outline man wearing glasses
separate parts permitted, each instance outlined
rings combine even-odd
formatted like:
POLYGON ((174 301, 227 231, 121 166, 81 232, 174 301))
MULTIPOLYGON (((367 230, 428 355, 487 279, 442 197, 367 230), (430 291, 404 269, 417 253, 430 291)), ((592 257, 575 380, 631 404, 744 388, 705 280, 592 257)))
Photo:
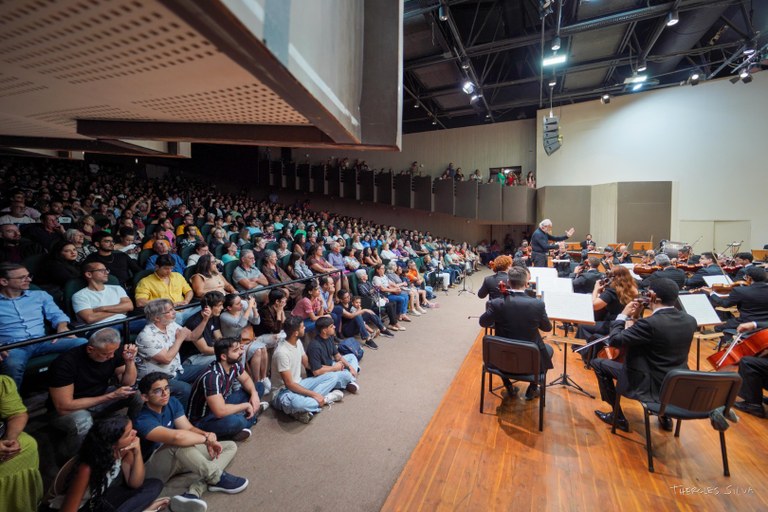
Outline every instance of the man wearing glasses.
POLYGON ((60 353, 88 342, 83 338, 67 337, 4 351, 2 346, 47 335, 44 321, 50 322, 58 333, 68 332, 69 317, 54 303, 53 299, 47 292, 29 289, 32 277, 28 270, 20 264, 8 263, 0 263, 0 373, 6 374, 12 377, 20 390, 27 363, 31 358, 53 353, 60 353))
POLYGON ((201 497, 205 491, 233 494, 243 491, 248 485, 248 480, 228 473, 224 471, 231 462, 237 450, 236 444, 232 441, 218 441, 216 434, 195 428, 184 413, 184 407, 172 396, 167 374, 160 372, 153 372, 144 376, 139 383, 139 391, 144 402, 144 406, 135 418, 134 425, 141 439, 142 454, 145 460, 146 478, 157 478, 165 483, 175 475, 183 473, 191 473, 197 476, 185 493, 172 497, 169 509, 175 512, 206 512, 207 504, 201 497))
MULTIPOLYGON (((83 276, 88 286, 80 290, 73 295, 71 300, 73 309, 79 320, 89 325, 102 323, 125 319, 127 314, 134 310, 134 305, 123 288, 117 285, 108 284, 110 271, 103 263, 97 262, 83 263, 82 270, 83 276)), ((136 319, 129 323, 131 334, 138 334, 147 322, 143 319, 136 319)), ((122 325, 114 327, 120 331, 122 325)))

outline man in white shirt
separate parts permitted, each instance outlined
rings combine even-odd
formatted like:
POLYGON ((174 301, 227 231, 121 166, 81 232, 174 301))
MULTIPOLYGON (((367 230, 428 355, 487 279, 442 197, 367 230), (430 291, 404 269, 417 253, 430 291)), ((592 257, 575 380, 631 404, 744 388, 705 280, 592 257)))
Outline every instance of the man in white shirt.
MULTIPOLYGON (((90 325, 125 319, 127 314, 134 310, 134 305, 122 286, 108 284, 110 270, 98 260, 82 264, 83 276, 88 283, 87 287, 80 290, 72 296, 72 303, 73 309, 79 320, 90 325)), ((137 319, 130 322, 130 333, 135 334, 140 332, 146 323, 145 319, 137 319)), ((120 331, 122 325, 114 327, 120 331)))

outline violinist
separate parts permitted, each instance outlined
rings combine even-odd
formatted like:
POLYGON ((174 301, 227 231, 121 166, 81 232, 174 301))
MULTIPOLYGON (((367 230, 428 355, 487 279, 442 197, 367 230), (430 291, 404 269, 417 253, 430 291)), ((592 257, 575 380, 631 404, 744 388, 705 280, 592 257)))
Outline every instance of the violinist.
POLYGON ((719 266, 715 264, 715 255, 711 252, 706 252, 701 254, 699 261, 702 266, 690 277, 686 280, 685 287, 689 289, 696 288, 702 288, 706 286, 706 283, 702 276, 722 275, 723 273, 719 266))
POLYGON ((558 248, 553 255, 553 266, 557 269, 558 277, 564 278, 570 276, 571 262, 571 258, 566 249, 566 246, 564 242, 558 242, 558 248))
MULTIPOLYGON (((668 372, 677 369, 687 369, 688 357, 693 335, 697 327, 695 318, 674 308, 679 292, 678 287, 672 280, 661 278, 653 281, 649 287, 654 295, 648 306, 652 312, 651 316, 634 320, 633 318, 642 316, 642 307, 638 300, 629 302, 611 326, 609 344, 624 350, 624 363, 599 357, 591 362, 598 382, 602 400, 614 407, 617 392, 628 398, 644 401, 658 401, 662 383, 668 372), (618 379, 615 386, 613 379, 618 379)), ((617 428, 629 432, 628 422, 620 409, 610 412, 594 411, 599 419, 609 424, 613 423, 613 415, 617 413, 617 428)), ((671 431, 673 427, 671 418, 660 416, 659 421, 663 429, 671 431)))
POLYGON ((655 261, 656 254, 654 250, 646 250, 641 259, 641 264, 646 265, 652 265, 656 262, 655 261))
POLYGON ((609 246, 604 248, 604 255, 601 262, 606 270, 610 269, 615 265, 620 265, 620 260, 616 255, 614 249, 609 246))
POLYGON ((566 240, 574 235, 575 229, 572 227, 566 231, 564 236, 556 236, 552 235, 552 223, 550 219, 545 219, 540 222, 538 227, 531 237, 532 257, 532 266, 543 267, 547 267, 547 255, 549 250, 554 249, 558 247, 549 243, 551 242, 558 242, 566 240))
POLYGON ((583 293, 587 294, 593 291, 597 282, 604 277, 604 274, 599 271, 600 261, 597 257, 592 256, 582 261, 582 262, 575 270, 573 282, 573 288, 575 293, 583 293))
MULTIPOLYGON (((764 357, 747 356, 742 358, 739 363, 738 372, 743 380, 738 395, 745 400, 733 404, 735 408, 742 411, 762 418, 766 417, 765 410, 763 404, 763 389, 768 389, 768 358, 764 357)), ((739 333, 743 333, 758 329, 764 329, 768 328, 768 321, 761 322, 747 322, 740 324, 737 329, 739 333)))
POLYGON ((733 278, 733 281, 737 281, 744 280, 746 274, 746 270, 753 265, 753 255, 749 252, 740 252, 734 255, 734 259, 737 266, 742 266, 737 271, 733 278))
POLYGON ((617 252, 618 253, 616 257, 620 264, 631 264, 632 262, 631 256, 626 245, 619 245, 617 252))
MULTIPOLYGON (((539 331, 548 332, 552 330, 552 325, 547 315, 543 301, 526 295, 525 290, 528 280, 527 269, 515 266, 509 269, 509 292, 506 296, 488 301, 486 305, 486 312, 481 315, 479 322, 482 327, 494 327, 497 336, 518 340, 533 342, 539 347, 542 369, 553 369, 551 359, 553 352, 552 347, 544 343, 539 331)), ((530 384, 525 395, 526 400, 531 400, 540 394, 535 384, 530 384)), ((515 396, 517 389, 505 378, 504 383, 509 397, 515 396)))
POLYGON ((675 282, 681 290, 685 283, 686 279, 685 272, 671 265, 671 260, 667 255, 662 253, 656 256, 653 261, 660 269, 647 276, 638 286, 642 289, 647 289, 653 280, 661 278, 668 278, 675 282))
POLYGON ((524 261, 527 266, 531 266, 531 261, 532 249, 529 244, 527 240, 523 240, 521 246, 517 250, 514 255, 514 259, 520 259, 524 261))
POLYGON ((499 285, 500 281, 508 285, 509 279, 508 269, 512 266, 512 257, 505 255, 499 255, 492 263, 492 267, 495 273, 484 278, 483 282, 477 293, 479 298, 489 297, 490 300, 502 297, 503 295, 500 290, 499 285))
MULTIPOLYGON (((626 306, 638 297, 638 289, 635 281, 626 267, 617 266, 610 271, 610 277, 597 282, 592 292, 593 306, 597 318, 602 315, 602 320, 597 322, 593 325, 580 325, 576 337, 589 340, 595 335, 603 335, 608 334, 611 324, 626 306)), ((586 357, 587 353, 581 352, 586 357)))
POLYGON ((724 324, 717 326, 716 330, 720 332, 726 329, 735 329, 740 323, 751 322, 761 322, 768 321, 768 280, 765 269, 761 267, 752 266, 747 269, 745 279, 747 286, 734 287, 727 297, 720 297, 712 294, 712 289, 707 287, 701 289, 710 295, 710 299, 715 306, 729 307, 736 306, 740 314, 739 318, 731 318, 724 324))
POLYGON ((678 251, 678 255, 675 263, 680 264, 693 264, 698 262, 693 258, 691 246, 685 245, 678 251))

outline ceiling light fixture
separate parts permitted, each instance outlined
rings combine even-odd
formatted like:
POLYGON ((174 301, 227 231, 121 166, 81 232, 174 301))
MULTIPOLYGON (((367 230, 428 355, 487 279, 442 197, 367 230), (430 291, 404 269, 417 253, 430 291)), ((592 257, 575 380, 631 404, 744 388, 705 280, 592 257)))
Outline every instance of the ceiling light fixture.
POLYGON ((676 9, 671 11, 670 11, 667 16, 666 26, 670 27, 676 25, 679 21, 679 14, 677 10, 676 9))
POLYGON ((470 64, 469 60, 464 60, 461 65, 461 68, 465 70, 467 70, 470 68, 470 64))
POLYGON ((473 94, 470 99, 471 103, 473 103, 477 101, 481 96, 477 94, 473 94))
POLYGON ((444 5, 440 5, 438 12, 439 19, 444 22, 448 20, 447 10, 446 9, 444 5))
POLYGON ((744 48, 743 50, 743 54, 747 56, 753 55, 756 51, 756 49, 754 43, 750 42, 748 42, 744 48))
POLYGON ((741 78, 742 82, 746 84, 751 82, 753 79, 750 71, 746 68, 741 71, 741 72, 739 76, 741 78))
POLYGON ((689 81, 689 83, 693 86, 694 86, 698 85, 700 80, 700 76, 699 72, 694 71, 691 75, 689 81))
POLYGON ((566 55, 559 55, 553 54, 552 56, 543 58, 542 66, 547 66, 561 64, 566 61, 566 55))
POLYGON ((559 36, 556 36, 553 41, 551 47, 552 50, 555 51, 559 50, 561 47, 561 40, 559 36))
POLYGON ((548 82, 549 87, 554 87, 557 83, 556 79, 554 78, 553 78, 548 82))
POLYGON ((432 123, 432 125, 437 125, 437 121, 435 120, 433 120, 432 123))
POLYGON ((641 60, 638 65, 637 70, 638 72, 642 72, 647 70, 647 64, 645 60, 641 60))
POLYGON ((468 80, 463 84, 462 89, 467 95, 469 95, 473 94, 475 90, 475 85, 470 81, 468 80))
POLYGON ((648 77, 646 76, 648 75, 634 75, 631 77, 629 77, 624 80, 625 85, 626 84, 633 84, 642 83, 646 81, 648 77))
POLYGON ((637 83, 635 83, 632 87, 632 91, 636 91, 640 90, 643 86, 644 84, 641 82, 637 83))
POLYGON ((416 109, 420 108, 420 106, 418 102, 419 101, 415 101, 413 105, 413 108, 416 109))
POLYGON ((610 103, 611 99, 611 96, 608 94, 603 94, 600 99, 601 103, 605 105, 610 103))

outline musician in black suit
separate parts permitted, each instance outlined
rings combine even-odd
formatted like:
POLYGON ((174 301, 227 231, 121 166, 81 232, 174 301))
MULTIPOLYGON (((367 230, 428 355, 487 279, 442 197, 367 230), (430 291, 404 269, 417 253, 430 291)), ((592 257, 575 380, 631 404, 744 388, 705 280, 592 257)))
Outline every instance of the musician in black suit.
POLYGON ((564 242, 558 242, 558 249, 553 255, 553 267, 558 271, 558 277, 564 278, 569 276, 571 272, 571 258, 566 249, 566 246, 564 242))
POLYGON ((573 288, 575 293, 591 294, 595 288, 595 283, 604 277, 604 274, 599 271, 600 261, 598 258, 593 256, 589 258, 576 269, 573 281, 573 288))
POLYGON ((614 250, 610 247, 604 247, 604 255, 601 262, 606 270, 610 269, 612 266, 620 264, 620 260, 616 255, 614 250))
POLYGON ((587 250, 588 250, 590 246, 595 246, 596 244, 592 238, 592 234, 587 234, 584 241, 583 240, 580 244, 582 251, 587 250))
POLYGON ((685 286, 689 289, 698 288, 702 288, 706 286, 706 283, 702 276, 722 275, 722 270, 715 263, 715 256, 710 252, 705 252, 700 255, 699 262, 702 266, 702 268, 698 269, 695 274, 686 280, 685 286))
POLYGON ((741 265, 742 266, 733 277, 733 282, 743 280, 745 279, 747 269, 753 265, 753 255, 749 252, 740 252, 734 255, 734 259, 737 265, 741 265))
POLYGON ((481 286, 477 293, 478 298, 484 298, 487 296, 491 300, 504 297, 499 288, 499 283, 503 282, 508 286, 509 278, 508 270, 512 265, 512 258, 506 255, 502 255, 494 259, 492 263, 495 274, 485 277, 481 286))
POLYGON ((633 263, 631 256, 626 245, 620 245, 616 252, 616 257, 620 264, 629 264, 633 263))
MULTIPOLYGON (((553 348, 543 342, 539 330, 547 332, 552 331, 552 325, 546 313, 544 302, 526 295, 524 290, 529 276, 524 268, 512 267, 509 272, 510 293, 504 297, 488 301, 486 308, 486 312, 481 315, 479 322, 482 327, 494 327, 497 336, 518 340, 534 342, 540 350, 542 370, 554 368, 551 361, 553 348)), ((539 392, 535 384, 530 384, 525 395, 526 400, 530 400, 538 396, 539 392)), ((504 383, 510 397, 517 391, 507 379, 504 383)))
MULTIPOLYGON (((687 369, 688 356, 693 335, 698 325, 692 316, 673 308, 679 292, 677 285, 669 279, 661 278, 653 281, 649 288, 657 296, 649 306, 652 311, 651 316, 636 321, 631 318, 641 311, 638 301, 630 302, 612 325, 609 342, 611 346, 626 349, 624 364, 603 358, 594 359, 591 364, 595 372, 603 401, 613 406, 617 392, 628 398, 645 401, 658 400, 662 382, 669 371, 676 369, 687 369), (619 380, 614 386, 613 378, 619 380)), ((618 414, 617 427, 629 432, 628 422, 620 410, 605 413, 596 409, 595 414, 604 422, 612 424, 614 414, 618 414)), ((672 430, 672 419, 667 417, 658 417, 662 427, 667 430, 672 430)))
MULTIPOLYGON (((768 389, 768 357, 762 357, 748 356, 742 358, 739 363, 738 372, 743 380, 742 385, 738 394, 744 401, 733 403, 735 408, 748 413, 762 418, 766 417, 764 406, 763 389, 768 389)), ((756 322, 753 321, 740 324, 737 329, 741 333, 768 328, 768 321, 756 322)))
MULTIPOLYGON (((734 287, 728 296, 722 297, 715 295, 710 295, 710 299, 715 306, 729 307, 736 306, 739 312, 739 318, 731 318, 724 324, 717 326, 716 330, 721 331, 725 329, 735 329, 740 323, 751 322, 759 322, 768 321, 768 283, 765 268, 753 266, 747 269, 745 280, 749 286, 734 287)), ((711 294, 712 289, 704 287, 704 291, 711 294)))
POLYGON ((670 279, 676 283, 681 290, 686 283, 686 277, 685 272, 675 267, 671 266, 671 259, 664 253, 654 256, 654 264, 662 268, 654 272, 641 281, 639 285, 640 289, 645 289, 655 280, 661 278, 666 278, 670 279))
POLYGON ((566 240, 574 234, 575 229, 572 227, 566 231, 564 236, 554 236, 551 234, 552 230, 552 222, 548 219, 544 219, 540 223, 538 227, 531 237, 530 244, 532 248, 532 266, 539 267, 547 267, 547 254, 549 250, 557 249, 557 245, 550 244, 551 241, 557 242, 566 240))

